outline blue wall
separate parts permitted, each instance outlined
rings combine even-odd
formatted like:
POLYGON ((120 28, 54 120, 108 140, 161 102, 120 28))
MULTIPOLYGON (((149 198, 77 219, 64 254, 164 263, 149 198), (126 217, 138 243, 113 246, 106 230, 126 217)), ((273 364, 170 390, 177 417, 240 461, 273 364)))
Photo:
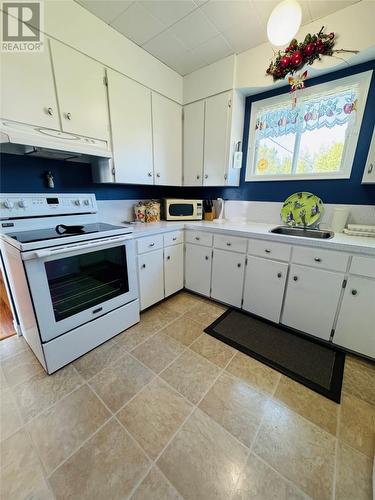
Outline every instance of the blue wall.
MULTIPOLYGON (((288 88, 278 89, 247 97, 246 104, 243 143, 244 153, 240 187, 236 188, 193 188, 96 184, 92 182, 90 165, 4 154, 1 155, 0 187, 2 192, 94 192, 98 199, 130 199, 172 197, 212 198, 221 197, 228 199, 267 201, 282 201, 293 192, 304 190, 314 192, 327 203, 375 204, 375 185, 361 185, 361 181, 375 121, 375 71, 371 83, 350 179, 311 181, 290 181, 244 182, 251 104, 257 100, 289 92, 288 88), (55 179, 55 190, 47 189, 43 175, 49 170, 53 172, 55 179)), ((375 60, 306 81, 309 87, 317 84, 375 68, 375 60)))

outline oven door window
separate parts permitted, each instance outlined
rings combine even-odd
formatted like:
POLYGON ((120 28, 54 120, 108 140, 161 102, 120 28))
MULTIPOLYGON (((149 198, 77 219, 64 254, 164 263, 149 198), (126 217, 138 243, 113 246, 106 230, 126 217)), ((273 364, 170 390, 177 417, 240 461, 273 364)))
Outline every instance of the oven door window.
POLYGON ((129 291, 126 254, 126 249, 124 245, 97 251, 45 262, 45 267, 52 304, 55 318, 57 322, 125 293, 129 291))
POLYGON ((169 206, 169 215, 172 216, 193 216, 194 212, 194 208, 193 204, 183 204, 173 203, 173 204, 169 206))

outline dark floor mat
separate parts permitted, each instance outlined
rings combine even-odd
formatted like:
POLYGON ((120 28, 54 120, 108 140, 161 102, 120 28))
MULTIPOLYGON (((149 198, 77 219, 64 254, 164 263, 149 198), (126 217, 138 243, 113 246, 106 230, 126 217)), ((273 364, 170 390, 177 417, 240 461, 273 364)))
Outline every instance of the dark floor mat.
POLYGON ((237 310, 230 309, 204 330, 209 334, 266 364, 315 391, 338 403, 340 402, 345 354, 331 346, 323 344, 309 337, 303 336, 280 325, 274 324, 237 310))

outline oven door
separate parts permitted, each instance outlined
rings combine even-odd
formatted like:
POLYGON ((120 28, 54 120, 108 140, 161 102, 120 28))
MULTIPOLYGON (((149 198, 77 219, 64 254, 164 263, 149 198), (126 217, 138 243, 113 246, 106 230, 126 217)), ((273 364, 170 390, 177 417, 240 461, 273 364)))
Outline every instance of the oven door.
POLYGON ((23 258, 32 298, 42 341, 46 342, 138 298, 134 242, 129 235, 124 235, 68 245, 27 252, 23 253, 23 258))

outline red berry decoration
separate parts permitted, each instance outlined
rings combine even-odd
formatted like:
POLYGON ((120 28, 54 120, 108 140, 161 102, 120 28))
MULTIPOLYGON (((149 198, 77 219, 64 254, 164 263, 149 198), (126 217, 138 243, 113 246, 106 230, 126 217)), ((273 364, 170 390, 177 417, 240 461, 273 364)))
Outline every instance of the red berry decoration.
POLYGON ((303 57, 301 51, 295 51, 292 55, 290 59, 291 60, 291 64, 295 67, 299 67, 301 64, 303 60, 303 57))
POLYGON ((284 69, 288 67, 291 61, 291 58, 289 56, 285 55, 280 59, 280 67, 284 69))
POLYGON ((304 50, 304 54, 308 57, 310 57, 314 54, 315 50, 315 45, 314 43, 311 43, 307 44, 304 50))

